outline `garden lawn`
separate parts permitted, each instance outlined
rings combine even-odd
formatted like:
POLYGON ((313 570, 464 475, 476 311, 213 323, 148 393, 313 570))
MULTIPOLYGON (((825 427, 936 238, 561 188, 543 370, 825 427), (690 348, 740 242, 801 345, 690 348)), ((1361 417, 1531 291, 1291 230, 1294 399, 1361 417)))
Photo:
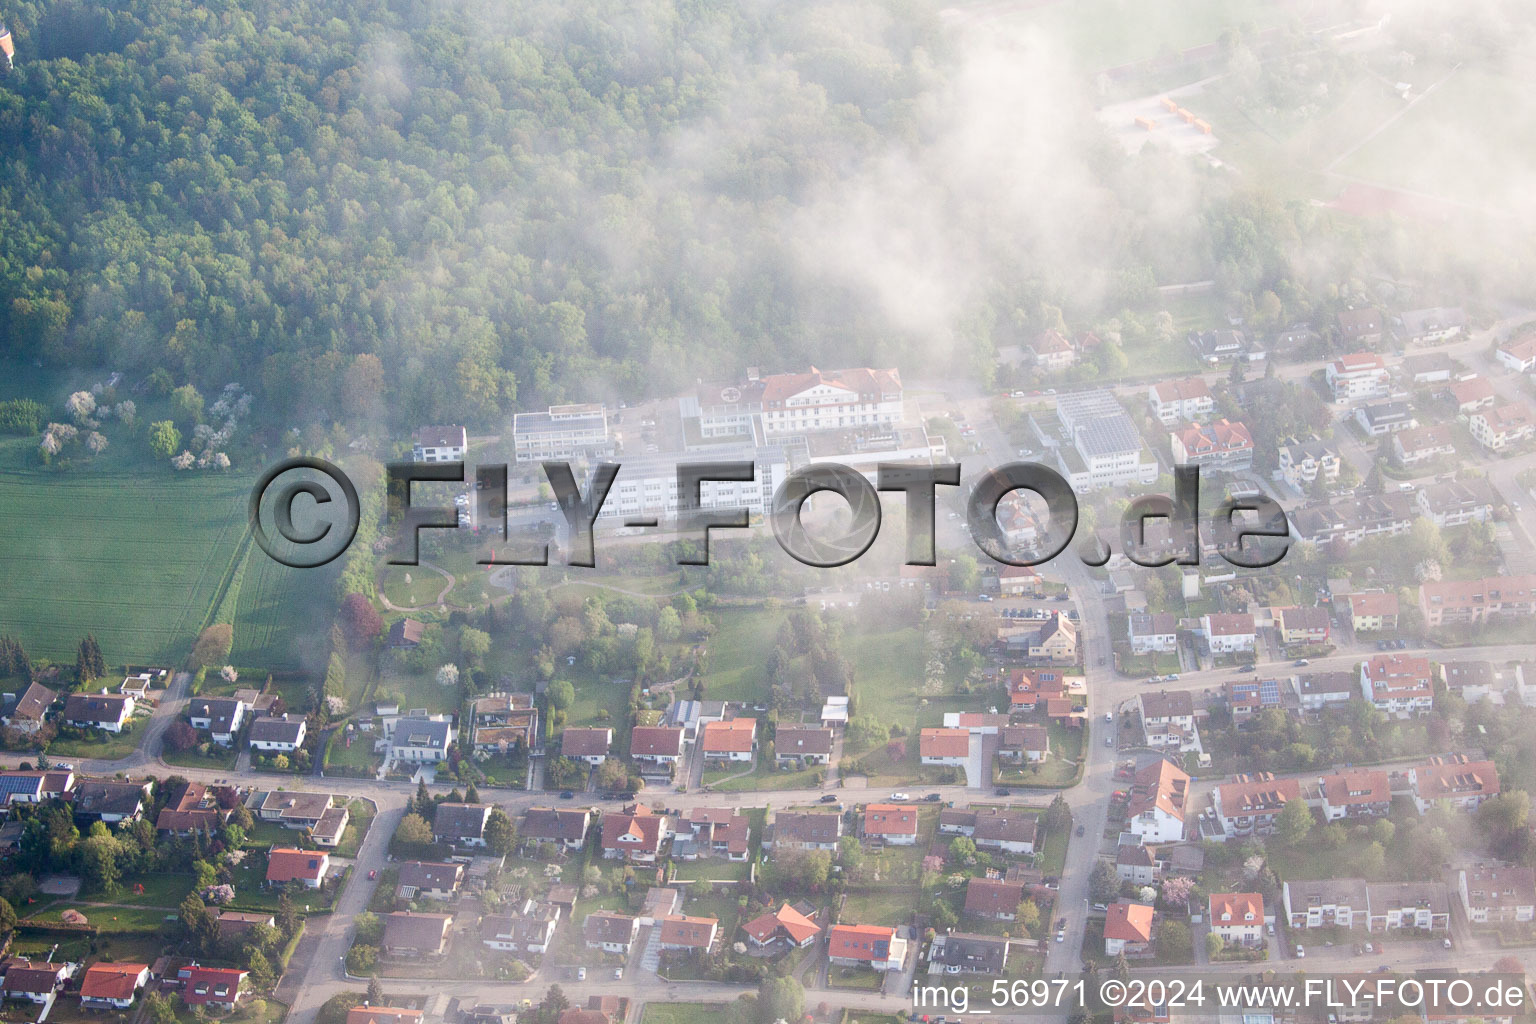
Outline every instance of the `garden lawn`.
POLYGON ((126 757, 136 750, 144 731, 148 717, 136 715, 122 732, 114 734, 92 729, 86 738, 78 739, 57 738, 50 743, 46 751, 50 759, 69 758, 85 758, 109 760, 118 760, 126 757))
POLYGON ((725 1004, 702 1003, 698 1004, 673 1004, 645 1003, 641 1024, 718 1024, 725 1014, 725 1004))
POLYGON ((346 805, 349 812, 349 821, 339 845, 331 852, 334 857, 355 858, 370 826, 376 815, 376 805, 369 799, 357 798, 352 800, 346 805))
POLYGON ((883 980, 883 975, 871 968, 834 966, 829 968, 828 979, 829 987, 837 989, 850 989, 866 991, 879 991, 883 980))
POLYGON ((765 668, 780 626, 785 617, 783 613, 770 612, 759 606, 723 606, 713 612, 718 629, 709 642, 709 669, 705 676, 705 698, 713 700, 754 702, 766 699, 769 688, 765 668))

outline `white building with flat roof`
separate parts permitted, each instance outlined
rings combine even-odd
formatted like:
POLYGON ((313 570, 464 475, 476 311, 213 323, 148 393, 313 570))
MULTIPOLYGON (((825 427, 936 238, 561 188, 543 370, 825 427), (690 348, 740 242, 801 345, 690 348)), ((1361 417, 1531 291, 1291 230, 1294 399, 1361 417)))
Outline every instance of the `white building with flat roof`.
POLYGON ((600 403, 553 405, 544 412, 517 413, 513 418, 514 459, 518 462, 600 457, 612 455, 614 450, 605 408, 600 403))

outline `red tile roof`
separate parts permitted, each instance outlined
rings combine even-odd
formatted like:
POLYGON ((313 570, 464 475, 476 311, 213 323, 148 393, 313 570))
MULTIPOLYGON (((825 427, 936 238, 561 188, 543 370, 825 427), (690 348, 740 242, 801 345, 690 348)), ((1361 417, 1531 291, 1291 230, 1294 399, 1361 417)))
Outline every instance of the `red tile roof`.
POLYGON ((866 835, 877 836, 894 836, 917 835, 918 817, 915 809, 895 804, 870 804, 865 808, 864 829, 866 835))
POLYGON ((137 963, 113 963, 97 962, 86 969, 79 992, 82 998, 112 1000, 131 999, 138 986, 142 974, 148 970, 148 965, 137 963))
POLYGON ((925 758, 932 757, 965 757, 969 755, 970 734, 967 729, 930 727, 921 729, 920 738, 920 755, 925 758))
POLYGON ((1109 905, 1106 915, 1103 934, 1106 939, 1115 939, 1136 943, 1143 943, 1151 941, 1154 908, 1147 905, 1125 902, 1117 902, 1109 905))
POLYGON ((328 854, 322 851, 309 851, 292 848, 274 848, 269 851, 266 881, 281 884, 294 879, 317 880, 322 877, 328 862, 328 854))
POLYGON ((755 718, 738 718, 727 721, 705 723, 702 744, 702 749, 707 753, 737 753, 748 752, 752 750, 755 737, 756 723, 755 718))

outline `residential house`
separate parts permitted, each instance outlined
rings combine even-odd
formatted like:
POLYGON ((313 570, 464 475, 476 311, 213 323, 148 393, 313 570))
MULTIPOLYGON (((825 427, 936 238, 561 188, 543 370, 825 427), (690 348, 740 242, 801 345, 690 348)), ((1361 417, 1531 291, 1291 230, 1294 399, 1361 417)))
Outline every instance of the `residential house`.
POLYGON ((946 974, 1002 974, 1006 968, 1010 945, 1009 938, 963 933, 949 932, 935 937, 930 946, 930 964, 938 966, 946 974))
POLYGON ((50 769, 46 771, 26 770, 0 770, 0 806, 8 806, 14 803, 40 803, 53 799, 65 799, 71 792, 75 782, 73 770, 50 769))
POLYGON ((59 696, 58 692, 33 681, 23 691, 4 719, 5 725, 22 733, 30 735, 38 731, 44 722, 46 712, 57 700, 59 696))
POLYGON ((1152 412, 1163 425, 1169 426, 1181 420, 1200 420, 1212 414, 1215 408, 1214 397, 1203 378, 1194 377, 1185 379, 1160 382, 1149 386, 1148 399, 1152 412))
POLYGON ((863 833, 865 838, 881 840, 891 845, 913 845, 917 842, 918 826, 917 808, 895 804, 867 804, 864 814, 863 833))
POLYGON ((1050 753, 1048 728, 1040 724, 1006 725, 999 733, 998 756, 1003 760, 1013 762, 1039 763, 1047 759, 1050 753))
POLYGON ((1208 613, 1200 618, 1199 633, 1207 642, 1212 653, 1226 653, 1253 652, 1257 635, 1253 615, 1246 613, 1208 613))
POLYGON ((1448 931, 1450 922, 1450 902, 1448 890, 1444 883, 1436 882, 1367 883, 1367 930, 1373 932, 1412 929, 1424 931, 1448 931))
POLYGON ((421 898, 440 900, 452 899, 459 890, 464 878, 464 864, 456 862, 405 861, 398 866, 396 899, 408 902, 421 898))
POLYGON ((787 903, 783 903, 776 912, 766 913, 743 925, 743 930, 750 944, 757 948, 765 948, 777 943, 792 948, 805 948, 811 945, 821 933, 821 927, 814 920, 814 909, 806 908, 809 913, 787 903))
POLYGON ((1385 327, 1383 315, 1377 308, 1351 308, 1336 313, 1335 322, 1341 344, 1348 346, 1357 344, 1369 347, 1381 341, 1385 327))
POLYGON ((664 916, 659 923, 659 945, 662 950, 697 951, 707 952, 712 948, 719 933, 719 922, 716 918, 679 915, 664 916))
POLYGON ((701 742, 701 750, 707 760, 751 762, 756 746, 756 718, 737 718, 726 721, 708 722, 704 724, 701 742))
POLYGON ((1123 882, 1139 885, 1149 885, 1155 883, 1158 873, 1158 864, 1148 847, 1139 843, 1125 843, 1117 847, 1115 865, 1116 876, 1123 882))
POLYGON ((1518 373, 1527 373, 1536 367, 1536 334, 1528 333, 1500 344, 1496 350, 1495 355, 1500 364, 1518 373))
POLYGON ((389 758, 400 762, 423 763, 435 763, 447 760, 449 747, 454 744, 455 734, 452 723, 446 715, 435 715, 424 717, 403 717, 395 722, 389 749, 389 758))
POLYGON ((467 450, 467 432, 465 427, 457 425, 444 426, 426 426, 414 431, 412 437, 412 462, 423 463, 453 462, 462 461, 467 450))
POLYGON ((492 809, 492 805, 480 803, 473 804, 444 802, 437 805, 434 814, 433 834, 435 842, 458 847, 486 847, 484 830, 492 809))
POLYGON ((386 641, 388 648, 396 650, 410 650, 419 647, 425 635, 425 625, 417 619, 405 618, 396 621, 391 625, 386 635, 386 641))
POLYGON ((834 735, 830 728, 814 725, 797 725, 783 724, 776 728, 774 738, 775 763, 813 764, 826 765, 830 763, 834 742, 834 735))
POLYGON ((1024 887, 1021 883, 1011 882, 1005 880, 971 876, 967 881, 966 895, 963 910, 966 915, 993 920, 1014 921, 1017 910, 1024 897, 1024 887))
POLYGON ((1241 331, 1229 329, 1202 331, 1190 331, 1187 336, 1187 340, 1200 360, 1209 364, 1215 364, 1224 360, 1235 360, 1243 357, 1247 346, 1247 340, 1241 331))
POLYGON ((1512 688, 1518 698, 1525 689, 1524 666, 1517 664, 1511 667, 1496 666, 1489 661, 1458 661, 1439 663, 1439 675, 1449 691, 1458 693, 1467 701, 1473 703, 1484 700, 1503 700, 1512 688))
POLYGON ((266 716, 255 719, 250 728, 247 739, 251 749, 265 753, 294 753, 302 747, 306 737, 307 727, 305 717, 285 713, 280 716, 266 716))
POLYGON ((1284 481, 1297 493, 1307 493, 1320 478, 1325 485, 1338 482, 1342 466, 1338 449, 1324 441, 1314 439, 1309 441, 1280 446, 1278 450, 1278 467, 1284 481))
POLYGON ((1475 522, 1485 522, 1492 518, 1494 508, 1501 500, 1486 479, 1440 482, 1420 488, 1414 498, 1420 513, 1443 529, 1475 522))
POLYGON ((680 727, 654 726, 637 726, 630 733, 630 758, 641 765, 642 774, 650 769, 671 770, 681 763, 684 752, 684 730, 680 727))
POLYGON ((1466 315, 1462 307, 1434 307, 1404 311, 1399 316, 1403 339, 1408 345, 1427 344, 1447 340, 1460 334, 1466 325, 1466 315))
POLYGON ((976 816, 972 838, 978 849, 1016 855, 1034 854, 1037 830, 1037 815, 1013 809, 980 810, 976 816))
POLYGON ((189 720, 194 729, 208 732, 212 741, 221 746, 232 746, 235 738, 248 719, 251 709, 246 702, 238 698, 208 697, 193 697, 189 707, 189 720))
POLYGON ((1395 593, 1380 591, 1351 593, 1347 598, 1353 631, 1357 633, 1366 632, 1395 631, 1398 623, 1399 607, 1398 599, 1395 593))
POLYGON ((1030 657, 1047 659, 1059 663, 1075 662, 1077 657, 1077 627, 1067 616, 1059 612, 1053 612, 1028 640, 1028 652, 1030 657))
POLYGON ((519 839, 525 842, 557 844, 570 852, 580 850, 585 844, 591 822, 591 811, 585 808, 567 809, 557 809, 545 807, 534 807, 527 811, 518 832, 519 839))
POLYGON ((895 929, 890 927, 852 924, 836 924, 829 930, 827 958, 833 965, 849 967, 867 966, 879 971, 902 970, 907 950, 907 940, 897 937, 895 929))
POLYGON ((1188 424, 1170 433, 1170 445, 1173 462, 1177 466, 1197 466, 1204 470, 1216 472, 1242 472, 1251 468, 1254 454, 1254 440, 1246 424, 1223 418, 1208 424, 1188 424))
POLYGON ((216 794, 200 783, 186 782, 170 795, 169 799, 158 815, 156 822, 157 831, 187 836, 199 831, 209 836, 219 829, 228 819, 233 810, 220 807, 216 794))
POLYGON ((671 835, 667 815, 655 813, 645 805, 633 805, 632 809, 622 813, 607 813, 602 818, 601 847, 605 859, 621 859, 633 863, 655 863, 659 858, 661 846, 671 835))
POLYGON ((527 953, 539 954, 546 952, 552 942, 558 923, 559 913, 551 908, 543 908, 545 913, 485 915, 480 922, 481 945, 502 952, 527 953))
POLYGON ((258 926, 275 927, 275 916, 270 913, 221 910, 217 920, 217 933, 219 941, 237 944, 242 937, 258 926))
POLYGON ((139 990, 148 982, 150 972, 149 965, 130 962, 109 963, 102 961, 90 965, 82 976, 80 990, 81 1007, 93 1009, 126 1009, 132 1005, 139 990))
POLYGON ((1295 684, 1301 706, 1304 711, 1316 711, 1345 704, 1360 692, 1359 681, 1355 675, 1346 671, 1329 671, 1303 674, 1295 677, 1295 684))
POLYGON ((1152 844, 1180 842, 1184 838, 1186 805, 1190 784, 1190 776, 1170 761, 1161 759, 1155 763, 1144 767, 1136 773, 1128 801, 1126 829, 1145 843, 1152 844))
POLYGON ((728 860, 742 862, 747 860, 750 846, 750 824, 748 818, 733 808, 723 807, 701 807, 688 810, 678 821, 671 855, 674 860, 690 861, 705 858, 723 857, 728 860))
POLYGON ((1150 951, 1152 941, 1154 910, 1153 906, 1125 901, 1118 901, 1110 904, 1106 912, 1103 930, 1105 955, 1111 957, 1123 954, 1129 957, 1144 954, 1150 951))
POLYGON ((1271 773, 1259 773, 1255 775, 1239 775, 1234 782, 1215 787, 1213 798, 1214 809, 1226 836, 1265 835, 1272 831, 1275 820, 1288 801, 1300 799, 1299 783, 1294 779, 1276 779, 1271 773))
POLYGON ((1370 437, 1377 437, 1413 429, 1420 425, 1411 407, 1407 402, 1383 402, 1355 407, 1354 418, 1358 426, 1370 437))
POLYGON ((1336 402, 1353 402, 1387 396, 1390 388, 1390 377, 1385 364, 1380 356, 1367 352, 1355 352, 1343 356, 1327 364, 1325 368, 1325 380, 1336 402))
POLYGON ((1536 875, 1529 866, 1479 863, 1458 871, 1458 893, 1468 920, 1475 924, 1527 923, 1536 920, 1536 875))
POLYGON ((228 1012, 236 1008, 244 993, 243 989, 249 974, 247 970, 231 968, 207 967, 193 963, 178 970, 177 977, 184 1004, 193 1007, 205 1006, 228 1012))
POLYGON ((927 765, 964 766, 969 759, 970 733, 968 729, 928 727, 920 730, 919 747, 921 763, 927 765))
POLYGON ((1146 745, 1155 748, 1166 748, 1182 751, 1199 751, 1201 747, 1196 727, 1192 695, 1186 690, 1139 694, 1137 700, 1146 745))
POLYGON ((1401 717, 1428 714, 1433 708, 1433 688, 1430 664, 1427 658, 1397 653, 1375 655, 1361 664, 1360 677, 1361 690, 1365 699, 1384 712, 1401 717))
POLYGON ((332 795, 328 794, 297 791, 285 791, 275 790, 265 793, 256 807, 257 817, 264 821, 271 821, 293 829, 313 829, 333 807, 332 795))
POLYGON ((606 760, 613 738, 613 729, 605 727, 598 728, 568 727, 561 734, 561 755, 571 760, 583 762, 594 767, 600 765, 606 760))
POLYGON ((1226 698, 1233 720, 1240 722, 1265 709, 1286 707, 1286 681, 1275 678, 1254 678, 1231 680, 1225 684, 1226 698))
POLYGON ((539 734, 538 712, 530 693, 498 693, 477 698, 472 705, 473 744, 476 751, 493 754, 504 754, 516 749, 530 750, 535 747, 539 734))
POLYGON ((1010 670, 1008 680, 1011 714, 1026 713, 1035 710, 1037 704, 1050 697, 1063 695, 1065 688, 1065 681, 1060 672, 1048 669, 1019 668, 1010 670))
POLYGON ((357 1006, 348 1011, 345 1024, 421 1024, 425 1012, 419 1009, 385 1006, 370 1006, 366 1001, 363 1005, 357 1006))
POLYGON ((1492 577, 1474 580, 1448 580, 1425 582, 1419 586, 1419 607, 1426 627, 1433 629, 1448 625, 1474 625, 1496 617, 1523 618, 1536 614, 1536 575, 1525 575, 1492 577))
POLYGON ((136 819, 143 810, 144 802, 148 797, 152 781, 136 782, 91 779, 78 781, 73 790, 72 810, 77 817, 94 818, 108 824, 136 819))
POLYGON ((51 1008, 57 996, 73 973, 76 965, 66 962, 53 963, 19 958, 10 961, 6 968, 3 981, 0 981, 0 995, 7 999, 18 999, 41 1005, 40 1018, 51 1008))
POLYGON ((102 693, 78 693, 67 696, 62 719, 67 725, 82 729, 97 729, 112 733, 120 733, 131 719, 135 706, 134 697, 122 694, 102 693))
POLYGON ((330 866, 329 853, 322 851, 308 851, 295 848, 274 847, 269 850, 266 877, 267 884, 281 886, 293 881, 300 881, 306 888, 319 889, 330 866))
POLYGON ((397 911, 383 915, 383 933, 380 950, 387 956, 399 958, 435 958, 446 954, 453 918, 452 914, 405 911, 397 911))
POLYGON ((1349 768, 1317 778, 1321 808, 1325 821, 1349 819, 1385 817, 1390 811, 1392 798, 1389 774, 1383 770, 1364 768, 1349 768))
POLYGON ((1307 606, 1303 607, 1289 607, 1280 609, 1278 615, 1279 633, 1284 644, 1322 645, 1328 643, 1331 631, 1331 621, 1327 610, 1320 607, 1307 606))
POLYGON ((1500 451, 1528 440, 1536 433, 1536 422, 1525 405, 1518 403, 1507 403, 1476 411, 1469 416, 1468 425, 1473 438, 1484 448, 1490 451, 1500 451))
POLYGON ((1211 933, 1220 937, 1224 943, 1249 948, 1263 946, 1266 921, 1262 895, 1257 893, 1214 893, 1209 896, 1209 913, 1208 922, 1211 933))
POLYGON ((765 849, 780 850, 819 850, 836 851, 843 833, 841 814, 834 812, 782 812, 777 812, 773 820, 768 824, 762 844, 765 849))
POLYGON ((1022 566, 1004 565, 999 568, 997 576, 1001 597, 1021 597, 1038 595, 1041 581, 1038 571, 1033 566, 1022 566))
POLYGON ((1466 380, 1461 380, 1449 385, 1442 393, 1455 408, 1458 417, 1466 417, 1480 409, 1491 407, 1498 399, 1498 394, 1492 383, 1488 378, 1476 376, 1466 380))
POLYGON ((597 910, 588 914, 582 922, 582 933, 586 948, 628 956, 638 935, 640 924, 639 918, 606 910, 597 910))
POLYGON ((1500 792, 1500 782, 1497 770, 1492 761, 1473 761, 1460 754, 1431 758, 1427 764, 1409 768, 1410 793, 1420 814, 1424 813, 1438 801, 1444 801, 1457 810, 1470 811, 1500 792))
POLYGON ((1157 653, 1174 653, 1177 649, 1177 616, 1171 613, 1133 613, 1128 618, 1128 635, 1132 653, 1138 655, 1157 653))
POLYGON ((1282 884, 1282 896, 1287 922, 1292 930, 1335 927, 1348 929, 1365 924, 1367 916, 1367 893, 1365 880, 1360 879, 1321 879, 1317 880, 1292 880, 1282 884))
POLYGON ((316 845, 333 849, 341 844, 350 818, 350 813, 347 807, 331 807, 324 812, 319 820, 310 830, 310 838, 316 845))
POLYGON ((1392 441, 1392 458, 1398 466, 1410 467, 1436 459, 1455 455, 1454 435, 1448 425, 1432 424, 1395 432, 1392 441))
POLYGON ((1056 330, 1048 330, 1039 334, 1028 344, 1028 352, 1035 366, 1047 372, 1055 372, 1071 366, 1077 360, 1077 350, 1056 330))

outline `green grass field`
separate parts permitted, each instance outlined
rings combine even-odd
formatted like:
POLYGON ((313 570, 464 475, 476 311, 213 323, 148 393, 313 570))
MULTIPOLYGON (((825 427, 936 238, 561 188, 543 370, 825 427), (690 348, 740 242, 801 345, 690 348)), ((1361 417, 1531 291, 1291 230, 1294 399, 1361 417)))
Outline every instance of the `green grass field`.
POLYGON ((646 1003, 643 1011, 642 1024, 714 1024, 724 1017, 725 1004, 672 1004, 646 1003))
MULTIPOLYGON (((1512 197, 1511 184, 1536 156, 1529 140, 1536 136, 1536 117, 1532 113, 1536 92, 1527 76, 1516 77, 1469 67, 1451 75, 1392 124, 1339 163, 1338 172, 1392 187, 1401 188, 1477 205, 1498 206, 1512 197)), ((1420 85, 1426 89, 1438 75, 1425 70, 1432 77, 1420 85)))
POLYGON ((784 616, 756 607, 722 607, 715 612, 719 630, 709 643, 710 655, 709 671, 706 675, 706 698, 714 700, 760 700, 766 696, 768 687, 765 666, 784 616))
POLYGON ((97 637, 109 662, 172 663, 184 658, 204 621, 245 529, 249 477, 230 475, 172 475, 169 470, 150 469, 134 474, 0 472, 0 548, 8 552, 7 570, 0 582, 0 631, 17 635, 35 658, 71 659, 78 640, 89 632, 97 637))
POLYGON ((1027 9, 1009 19, 1014 25, 1037 28, 1066 49, 1085 70, 1102 70, 1217 41, 1226 29, 1264 29, 1298 13, 1298 6, 1266 0, 1077 0, 1073 3, 1024 5, 1027 9))

